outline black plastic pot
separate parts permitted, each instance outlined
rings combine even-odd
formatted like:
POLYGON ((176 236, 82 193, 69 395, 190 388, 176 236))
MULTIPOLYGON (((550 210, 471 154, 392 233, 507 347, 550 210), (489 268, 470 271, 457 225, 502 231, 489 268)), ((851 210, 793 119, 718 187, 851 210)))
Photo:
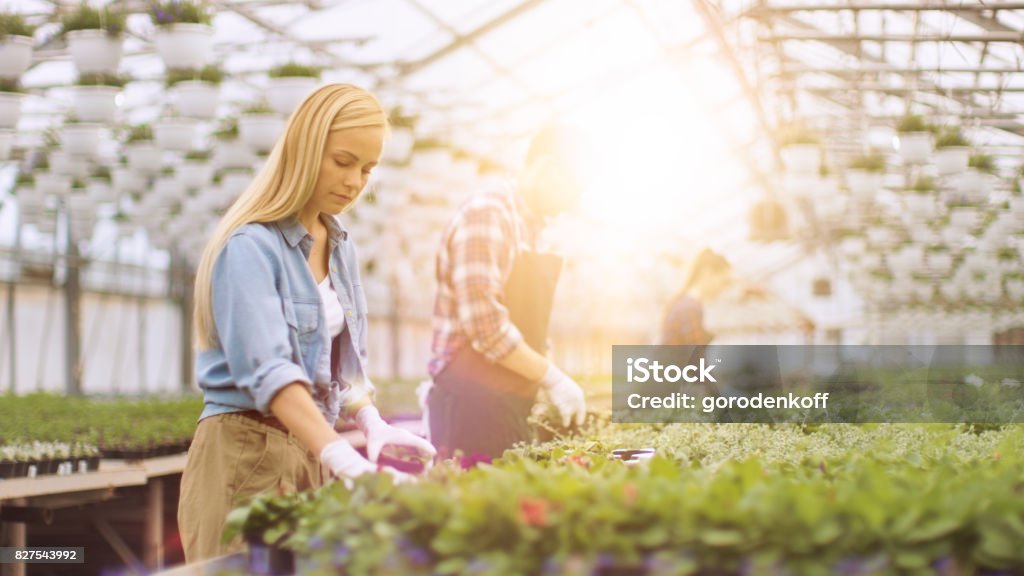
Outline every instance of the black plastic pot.
POLYGON ((0 478, 5 479, 15 478, 15 470, 17 462, 13 461, 3 460, 5 461, 0 461, 0 478))
POLYGON ((86 459, 87 463, 88 471, 92 472, 93 471, 97 471, 99 467, 101 456, 93 456, 86 459))
POLYGON ((250 541, 248 549, 248 571, 252 574, 267 576, 292 576, 295 572, 295 560, 294 553, 290 550, 257 542, 250 541))

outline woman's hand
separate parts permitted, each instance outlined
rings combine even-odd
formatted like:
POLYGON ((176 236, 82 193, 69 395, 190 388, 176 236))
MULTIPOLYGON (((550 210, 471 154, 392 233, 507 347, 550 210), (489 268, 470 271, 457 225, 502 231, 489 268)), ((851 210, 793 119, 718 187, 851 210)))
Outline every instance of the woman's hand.
MULTIPOLYGON (((355 450, 348 441, 342 438, 338 438, 326 445, 320 454, 320 462, 330 470, 332 476, 344 481, 351 488, 351 480, 363 474, 378 472, 378 466, 370 462, 355 450)), ((413 481, 414 477, 389 467, 381 467, 379 470, 393 476, 395 484, 413 481)))
POLYGON ((436 448, 426 440, 406 430, 391 426, 382 419, 376 407, 369 405, 360 409, 356 416, 356 422, 367 438, 367 453, 370 462, 377 462, 382 449, 388 445, 408 447, 418 451, 422 456, 431 460, 436 456, 436 448))

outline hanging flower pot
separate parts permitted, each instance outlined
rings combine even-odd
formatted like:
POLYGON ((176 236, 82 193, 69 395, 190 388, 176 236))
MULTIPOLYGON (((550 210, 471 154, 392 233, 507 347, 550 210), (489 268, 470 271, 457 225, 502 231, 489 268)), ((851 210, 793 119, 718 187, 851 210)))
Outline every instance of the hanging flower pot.
POLYGON ((969 168, 959 175, 956 179, 956 190, 962 199, 968 201, 972 201, 978 199, 987 193, 986 185, 987 181, 986 174, 973 168, 969 168))
POLYGON ((221 176, 220 187, 221 187, 222 199, 232 201, 245 191, 245 190, 251 182, 253 177, 250 171, 246 170, 231 170, 226 172, 221 176))
POLYGON ((100 145, 103 139, 104 131, 104 126, 100 124, 88 123, 71 123, 63 125, 60 129, 60 138, 63 148, 72 155, 87 158, 94 158, 100 153, 100 145))
POLYGON ((268 103, 271 109, 282 116, 287 116, 291 114, 305 97, 315 90, 318 85, 321 72, 319 68, 295 63, 290 63, 271 69, 268 73, 269 78, 265 94, 268 103))
POLYGON ((15 129, 20 118, 21 112, 21 105, 23 94, 19 92, 5 91, 0 87, 0 129, 15 129))
POLYGON ((209 24, 191 23, 175 23, 158 27, 154 37, 154 44, 167 69, 200 69, 206 65, 212 52, 213 44, 213 29, 209 24))
POLYGON ((58 196, 65 195, 70 188, 71 182, 71 177, 65 174, 61 174, 48 171, 44 171, 35 174, 35 189, 37 194, 43 197, 52 195, 58 196))
POLYGON ((123 40, 120 35, 112 35, 103 30, 79 30, 68 32, 66 36, 68 48, 72 60, 79 74, 115 74, 119 67, 123 52, 123 40))
POLYGON ((178 171, 179 179, 183 187, 188 190, 200 190, 207 186, 211 181, 214 171, 214 167, 209 160, 209 154, 204 152, 196 152, 188 154, 178 171))
POLYGON ((885 157, 876 151, 853 159, 850 163, 846 175, 847 186, 854 197, 860 200, 873 200, 884 185, 884 175, 886 168, 885 157))
POLYGON ((159 148, 151 141, 140 141, 124 145, 124 150, 128 165, 132 170, 141 175, 152 175, 159 172, 162 165, 163 151, 159 148))
POLYGON ((218 144, 214 156, 214 163, 216 167, 221 169, 240 168, 249 168, 255 161, 255 157, 250 148, 241 142, 242 141, 223 141, 218 144))
POLYGON ((934 155, 934 160, 937 173, 941 175, 955 175, 963 173, 967 168, 970 155, 970 148, 965 146, 951 146, 937 149, 934 155))
POLYGON ((73 112, 77 119, 83 122, 114 123, 117 110, 117 98, 120 91, 119 86, 101 84, 89 85, 79 84, 73 88, 73 112))
POLYGON ((123 195, 127 195, 140 192, 146 187, 146 177, 126 166, 117 166, 111 170, 111 179, 113 191, 117 194, 123 195))
POLYGON ((283 132, 285 125, 285 120, 267 108, 258 106, 249 109, 239 117, 238 126, 240 139, 256 153, 265 153, 272 149, 283 132))
POLYGON ((815 175, 819 174, 821 163, 821 149, 818 144, 810 143, 794 144, 785 147, 780 150, 781 158, 787 172, 796 174, 815 175))
POLYGON ((163 150, 186 152, 192 149, 194 144, 196 122, 190 119, 178 118, 166 118, 158 121, 153 125, 153 134, 156 145, 163 150))
POLYGON ((175 98, 174 108, 184 116, 205 120, 213 120, 216 116, 219 97, 219 85, 212 82, 201 80, 186 80, 174 84, 173 91, 175 98))
MULTIPOLYGON (((31 63, 33 47, 32 29, 28 28, 22 20, 20 25, 26 27, 22 30, 17 32, 9 30, 6 36, 0 40, 0 78, 11 79, 17 79, 27 70, 31 63)), ((6 16, 10 18, 18 16, 14 14, 6 16)))
POLYGON ((5 130, 0 130, 0 162, 6 161, 10 158, 15 138, 16 132, 12 130, 3 129, 5 130))
POLYGON ((894 143, 904 164, 922 164, 928 161, 933 151, 933 138, 928 125, 921 116, 908 114, 901 119, 896 128, 898 135, 894 143))
POLYGON ((49 158, 50 170, 55 173, 59 173, 73 178, 84 179, 88 177, 91 167, 88 158, 72 154, 65 146, 63 149, 53 151, 49 158))
POLYGON ((758 200, 751 209, 749 215, 750 240, 758 242, 770 242, 788 239, 789 235, 787 214, 782 204, 770 198, 758 200))

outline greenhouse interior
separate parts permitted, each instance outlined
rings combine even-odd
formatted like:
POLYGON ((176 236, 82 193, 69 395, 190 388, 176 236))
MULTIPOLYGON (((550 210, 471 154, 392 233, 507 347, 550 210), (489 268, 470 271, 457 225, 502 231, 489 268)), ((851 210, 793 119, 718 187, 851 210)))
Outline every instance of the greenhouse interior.
POLYGON ((1024 40, 1024 1, 983 0, 0 0, 0 575, 384 574, 389 575, 1024 575, 1024 40))

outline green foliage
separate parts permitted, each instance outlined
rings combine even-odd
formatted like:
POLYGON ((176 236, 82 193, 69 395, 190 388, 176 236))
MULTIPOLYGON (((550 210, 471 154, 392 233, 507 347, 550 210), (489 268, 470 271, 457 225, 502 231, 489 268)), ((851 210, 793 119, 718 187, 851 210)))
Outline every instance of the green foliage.
POLYGON ((971 145, 958 127, 947 127, 939 131, 936 137, 935 144, 936 149, 948 147, 965 147, 971 145))
POLYGON ((83 1, 74 11, 65 14, 62 18, 62 33, 80 30, 105 30, 109 36, 119 37, 124 33, 126 17, 124 13, 109 8, 95 9, 83 1))
POLYGON ((156 25, 161 27, 181 23, 210 24, 212 18, 205 3, 201 2, 193 2, 186 0, 170 0, 163 2, 154 2, 151 6, 149 12, 152 22, 156 25))
POLYGON ((37 27, 27 23, 21 14, 14 12, 0 12, 0 41, 6 40, 7 35, 32 37, 37 27))
POLYGON ((272 78, 293 77, 301 77, 320 78, 322 70, 320 67, 304 65, 292 62, 272 68, 268 72, 268 76, 272 78))
POLYGON ((20 82, 18 79, 8 78, 0 78, 0 93, 24 93, 24 89, 20 86, 20 82))
POLYGON ((129 127, 128 133, 126 139, 126 143, 130 143, 153 140, 153 134, 151 126, 147 124, 141 124, 129 127))
POLYGON ((838 573, 907 574, 949 561, 971 574, 975 569, 1014 570, 1024 565, 1024 549, 1014 543, 1024 540, 1024 499, 1019 497, 1024 481, 1024 431, 1018 426, 987 429, 957 425, 623 425, 595 424, 582 436, 512 449, 499 461, 464 471, 449 461, 437 466, 419 483, 395 486, 386 475, 361 476, 350 489, 337 482, 308 495, 264 496, 232 514, 228 536, 242 534, 293 549, 325 573, 368 574, 492 574, 591 573, 603 564, 661 566, 654 573, 736 574, 751 566, 771 566, 771 573, 815 574, 838 573), (658 455, 644 465, 630 466, 608 458, 613 449, 652 445, 658 455))
POLYGON ((213 136, 219 140, 232 140, 237 139, 239 135, 238 122, 237 118, 229 117, 221 120, 220 124, 217 129, 213 132, 213 136))
POLYGON ((243 114, 259 115, 264 114, 273 114, 274 112, 272 108, 264 101, 260 101, 258 102, 252 103, 243 108, 241 112, 243 114))
POLYGON ((417 115, 411 113, 407 113, 401 106, 396 106, 389 115, 389 123, 392 128, 400 128, 415 129, 419 119, 417 115))
POLYGON ((34 185, 35 181, 34 175, 30 172, 24 171, 19 171, 16 177, 15 184, 19 186, 24 186, 26 187, 34 185))
POLYGON ((112 179, 111 171, 107 166, 99 165, 92 171, 91 176, 93 179, 102 180, 109 184, 112 179))
POLYGON ((817 145, 821 143, 820 137, 802 124, 791 124, 779 128, 776 134, 776 139, 779 147, 784 147, 793 145, 812 144, 817 145))
POLYGON ((204 161, 211 159, 211 153, 206 150, 189 150, 184 157, 185 160, 204 161))
POLYGON ((922 194, 931 193, 937 190, 937 186, 933 177, 923 176, 915 181, 912 187, 913 192, 922 193, 922 194))
POLYGON ((996 174, 997 170, 994 157, 990 155, 982 153, 977 153, 971 155, 968 163, 969 167, 988 174, 996 174))
POLYGON ((906 133, 929 132, 931 128, 920 115, 906 115, 900 119, 896 129, 898 133, 906 133))
POLYGON ((863 170, 869 172, 880 173, 884 173, 886 169, 886 161, 884 155, 879 152, 873 152, 856 157, 849 163, 849 168, 863 170))
POLYGON ((121 75, 113 74, 95 73, 93 74, 84 74, 79 76, 77 83, 80 86, 103 86, 122 87, 127 83, 127 79, 121 75))
POLYGON ((165 86, 170 87, 180 82, 194 80, 209 82, 218 86, 223 81, 224 75, 223 71, 220 67, 213 65, 208 65, 200 70, 180 69, 171 69, 167 71, 165 81, 165 86))

